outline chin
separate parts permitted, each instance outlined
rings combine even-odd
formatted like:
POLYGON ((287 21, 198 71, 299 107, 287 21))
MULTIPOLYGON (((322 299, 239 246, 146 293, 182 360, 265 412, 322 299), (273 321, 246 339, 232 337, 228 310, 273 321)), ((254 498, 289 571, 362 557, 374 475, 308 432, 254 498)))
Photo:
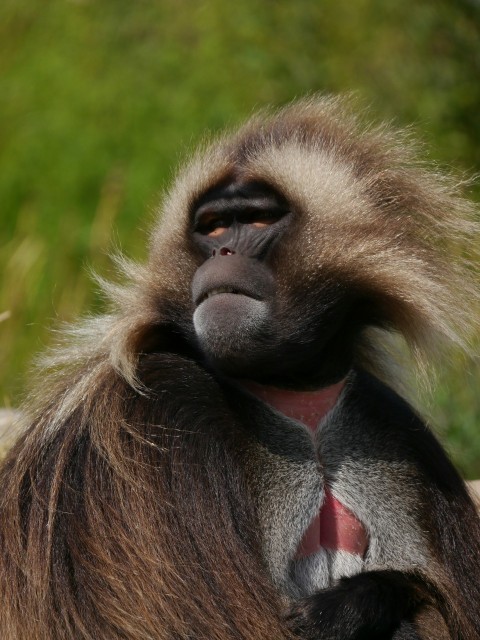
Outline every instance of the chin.
POLYGON ((243 375, 246 369, 251 367, 261 349, 260 345, 268 343, 268 329, 270 313, 267 303, 244 295, 236 294, 218 294, 203 301, 194 312, 193 321, 196 335, 201 349, 213 366, 231 375, 243 375))

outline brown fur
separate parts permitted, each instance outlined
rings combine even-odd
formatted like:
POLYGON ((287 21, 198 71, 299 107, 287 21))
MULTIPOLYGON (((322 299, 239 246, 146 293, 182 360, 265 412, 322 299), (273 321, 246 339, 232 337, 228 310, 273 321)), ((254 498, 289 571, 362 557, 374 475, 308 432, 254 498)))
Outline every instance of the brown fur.
POLYGON ((450 640, 451 637, 442 618, 436 610, 430 607, 426 607, 419 615, 416 621, 417 628, 421 635, 427 637, 433 637, 437 640, 450 640))
MULTIPOLYGON (((150 258, 145 266, 118 261, 131 282, 123 287, 102 283, 114 303, 112 314, 89 320, 71 330, 68 341, 44 361, 38 392, 24 410, 24 432, 0 469, 0 637, 22 640, 44 638, 169 639, 290 638, 282 619, 284 604, 271 585, 263 568, 254 513, 237 453, 245 450, 240 431, 216 381, 189 360, 169 353, 175 350, 169 328, 191 312, 190 283, 197 264, 188 238, 189 212, 199 195, 229 175, 259 178, 278 189, 298 212, 297 239, 286 243, 282 262, 277 265, 280 291, 296 280, 299 294, 310 283, 334 273, 368 294, 382 311, 381 328, 403 333, 421 370, 444 343, 467 344, 479 295, 470 266, 461 256, 474 254, 473 206, 462 198, 454 181, 420 166, 405 135, 395 134, 385 127, 364 128, 337 99, 317 99, 299 103, 277 113, 258 115, 238 131, 206 148, 181 172, 167 197, 151 242, 150 258)), ((373 369, 384 346, 377 333, 366 336, 357 360, 373 369)))

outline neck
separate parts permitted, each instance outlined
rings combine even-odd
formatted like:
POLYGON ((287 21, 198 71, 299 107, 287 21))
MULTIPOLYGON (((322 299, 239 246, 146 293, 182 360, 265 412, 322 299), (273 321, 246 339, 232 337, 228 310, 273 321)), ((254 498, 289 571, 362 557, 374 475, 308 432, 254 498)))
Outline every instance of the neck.
POLYGON ((305 425, 314 432, 322 418, 335 406, 346 382, 346 378, 332 385, 315 391, 300 391, 286 390, 249 381, 243 383, 244 387, 257 397, 284 415, 305 425))

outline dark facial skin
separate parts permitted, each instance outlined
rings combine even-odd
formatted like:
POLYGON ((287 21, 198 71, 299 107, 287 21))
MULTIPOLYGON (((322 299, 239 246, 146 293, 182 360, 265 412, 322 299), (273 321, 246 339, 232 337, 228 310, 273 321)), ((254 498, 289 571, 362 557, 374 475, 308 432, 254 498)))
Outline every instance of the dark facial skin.
POLYGON ((196 271, 192 284, 192 298, 194 306, 193 323, 198 346, 210 364, 216 369, 232 377, 244 377, 279 386, 315 387, 342 378, 350 366, 353 340, 362 316, 357 304, 353 322, 349 318, 352 305, 351 297, 329 278, 315 284, 314 291, 310 292, 297 283, 293 283, 289 299, 281 299, 276 285, 276 276, 272 252, 281 248, 281 241, 287 231, 292 229, 296 214, 280 195, 264 184, 232 182, 205 193, 193 212, 192 237, 204 261, 196 271))
POLYGON ((289 225, 292 215, 285 201, 269 188, 256 183, 242 184, 234 183, 216 189, 203 197, 196 208, 193 223, 193 234, 194 240, 205 260, 195 274, 192 284, 192 296, 195 307, 193 321, 200 347, 213 364, 226 371, 242 369, 242 360, 246 357, 250 361, 273 340, 272 323, 272 309, 276 295, 275 278, 267 260, 271 251, 289 225))

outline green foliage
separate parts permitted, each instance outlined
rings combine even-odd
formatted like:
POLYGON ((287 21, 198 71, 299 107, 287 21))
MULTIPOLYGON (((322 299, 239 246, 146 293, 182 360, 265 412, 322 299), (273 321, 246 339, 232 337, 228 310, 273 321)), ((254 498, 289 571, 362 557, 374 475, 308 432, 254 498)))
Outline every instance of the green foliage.
MULTIPOLYGON (((357 91, 380 117, 395 118, 399 124, 416 122, 439 161, 470 170, 480 164, 479 8, 473 1, 323 0, 240 1, 144 0, 3 0, 0 6, 0 283, 0 404, 18 404, 33 355, 52 338, 48 328, 102 306, 88 274, 88 266, 108 276, 109 264, 106 256, 113 240, 134 257, 142 257, 152 210, 178 162, 208 129, 213 132, 242 120, 257 107, 281 104, 305 93, 357 91)), ((477 427, 480 410, 474 385, 459 366, 453 368, 437 397, 438 419, 464 473, 480 476, 480 440, 477 427)))

